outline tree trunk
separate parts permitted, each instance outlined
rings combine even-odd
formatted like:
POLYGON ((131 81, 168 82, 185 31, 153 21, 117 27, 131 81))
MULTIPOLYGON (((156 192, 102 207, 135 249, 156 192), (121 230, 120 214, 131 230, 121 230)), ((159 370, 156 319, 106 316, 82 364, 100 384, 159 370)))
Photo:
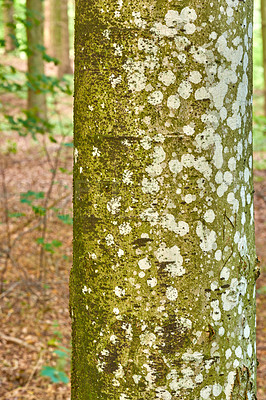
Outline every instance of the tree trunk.
POLYGON ((211 2, 154 0, 141 1, 77 0, 76 6, 75 48, 74 165, 74 260, 71 274, 70 299, 73 334, 72 400, 107 399, 122 400, 179 399, 186 400, 223 399, 227 400, 256 399, 255 298, 255 281, 258 274, 255 253, 254 232, 252 167, 252 2, 215 0, 211 2))
POLYGON ((5 51, 8 52, 13 51, 15 48, 15 32, 14 11, 14 0, 3 0, 3 17, 4 29, 5 51))
POLYGON ((28 78, 30 84, 28 90, 28 109, 35 113, 38 117, 46 118, 46 97, 44 92, 40 90, 41 86, 41 76, 44 75, 44 66, 43 53, 42 49, 44 44, 43 23, 43 0, 27 0, 26 4, 27 12, 27 33, 28 55, 28 78))
POLYGON ((50 6, 51 14, 50 25, 51 55, 58 59, 59 63, 57 72, 60 79, 65 73, 70 73, 72 72, 69 55, 69 37, 68 14, 68 0, 59 1, 55 0, 50 0, 50 6))
POLYGON ((50 9, 51 5, 51 0, 45 0, 44 3, 44 43, 46 50, 47 53, 51 56, 52 56, 51 41, 51 13, 50 9))
POLYGON ((261 13, 262 29, 262 33, 263 53, 263 61, 264 79, 264 114, 266 118, 266 0, 261 0, 261 13))
POLYGON ((60 31, 59 26, 61 22, 61 15, 60 11, 61 7, 60 6, 60 2, 59 2, 55 0, 49 0, 50 18, 49 22, 50 28, 50 32, 49 39, 50 37, 49 54, 53 57, 58 57, 60 38, 60 31))
POLYGON ((70 74, 73 72, 72 71, 69 54, 69 29, 68 8, 68 0, 66 0, 61 2, 62 21, 61 38, 61 61, 59 65, 58 72, 58 76, 61 77, 65 74, 70 74))

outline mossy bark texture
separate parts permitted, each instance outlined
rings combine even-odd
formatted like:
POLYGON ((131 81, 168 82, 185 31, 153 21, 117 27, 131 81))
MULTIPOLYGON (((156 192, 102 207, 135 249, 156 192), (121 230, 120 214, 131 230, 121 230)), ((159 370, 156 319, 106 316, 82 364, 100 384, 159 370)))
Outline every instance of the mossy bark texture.
POLYGON ((4 29, 5 51, 9 52, 15 49, 15 32, 14 11, 14 0, 3 0, 3 6, 2 4, 3 10, 3 17, 4 29))
POLYGON ((28 109, 35 113, 38 117, 46 118, 46 98, 45 94, 41 89, 42 86, 41 81, 41 77, 44 73, 43 47, 44 43, 43 20, 43 0, 27 0, 26 3, 27 29, 27 43, 28 47, 27 51, 28 59, 28 78, 29 82, 28 95, 28 109))
POLYGON ((233 0, 208 1, 128 0, 76 0, 75 71, 74 210, 74 261, 71 277, 70 299, 73 336, 72 400, 175 400, 223 400, 256 400, 255 296, 255 283, 257 272, 254 239, 252 167, 252 2, 233 0))

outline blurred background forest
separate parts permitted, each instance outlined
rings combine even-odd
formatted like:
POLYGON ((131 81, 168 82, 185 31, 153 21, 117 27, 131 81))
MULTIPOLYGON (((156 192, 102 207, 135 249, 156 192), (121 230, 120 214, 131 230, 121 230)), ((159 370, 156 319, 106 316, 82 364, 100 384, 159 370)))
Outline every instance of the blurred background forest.
MULTIPOLYGON (((70 324, 68 308, 68 277, 72 261, 72 163, 73 139, 72 117, 74 0, 0 0, 0 9, 0 195, 0 317, 1 321, 0 336, 0 400, 31 399, 53 400, 70 399, 70 324)), ((256 245, 262 273, 257 283, 258 341, 258 400, 266 400, 266 329, 265 325, 266 271, 266 225, 265 221, 266 199, 266 107, 264 101, 263 45, 260 1, 256 0, 254 26, 254 166, 256 245)), ((262 4, 266 20, 266 0, 262 0, 262 4)))

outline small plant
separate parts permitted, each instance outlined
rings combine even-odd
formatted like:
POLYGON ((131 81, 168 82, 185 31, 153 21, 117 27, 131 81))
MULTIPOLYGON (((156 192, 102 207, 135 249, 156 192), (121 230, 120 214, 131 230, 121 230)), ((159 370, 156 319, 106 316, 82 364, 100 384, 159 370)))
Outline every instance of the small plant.
POLYGON ((51 381, 53 383, 59 383, 61 382, 66 384, 70 381, 65 371, 66 366, 69 362, 70 356, 70 350, 66 348, 63 346, 58 346, 58 349, 54 350, 53 355, 54 353, 57 357, 55 366, 43 366, 40 373, 41 376, 48 377, 51 381))
POLYGON ((66 384, 70 381, 66 372, 66 368, 70 361, 70 350, 67 348, 61 345, 61 341, 63 336, 61 332, 58 329, 58 324, 56 321, 54 324, 55 329, 53 337, 48 341, 48 345, 56 347, 56 349, 52 352, 56 359, 55 366, 46 365, 42 367, 40 374, 41 376, 49 378, 52 383, 64 383, 66 384))

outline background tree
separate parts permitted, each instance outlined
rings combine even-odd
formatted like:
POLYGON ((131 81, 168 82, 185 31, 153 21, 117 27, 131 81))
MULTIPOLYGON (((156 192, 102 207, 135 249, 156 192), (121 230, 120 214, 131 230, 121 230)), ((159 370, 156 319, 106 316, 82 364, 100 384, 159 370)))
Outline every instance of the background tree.
POLYGON ((3 10, 4 35, 5 45, 5 52, 9 52, 15 49, 15 32, 14 11, 14 0, 3 0, 2 10, 3 10))
POLYGON ((74 262, 71 277, 71 309, 73 336, 72 399, 95 399, 139 400, 154 399, 256 399, 255 298, 256 261, 254 241, 253 210, 251 105, 252 101, 252 2, 230 2, 214 0, 207 4, 196 1, 173 3, 166 1, 126 2, 77 0, 76 5, 76 51, 74 123, 75 127, 74 150, 74 262))
POLYGON ((266 2, 265 0, 261 0, 261 11, 262 29, 262 33, 263 53, 263 62, 264 80, 264 115, 266 118, 266 2))
POLYGON ((28 93, 28 109, 34 112, 35 114, 44 118, 46 117, 46 100, 44 91, 42 89, 42 76, 44 76, 44 58, 43 60, 44 49, 43 14, 43 0, 26 0, 26 17, 27 21, 26 25, 27 29, 27 44, 28 66, 28 78, 29 82, 28 93))
POLYGON ((57 72, 60 79, 65 73, 72 73, 69 54, 69 32, 68 9, 68 0, 59 1, 53 0, 49 1, 50 18, 49 22, 50 30, 50 43, 49 50, 52 56, 58 59, 59 63, 57 72))

